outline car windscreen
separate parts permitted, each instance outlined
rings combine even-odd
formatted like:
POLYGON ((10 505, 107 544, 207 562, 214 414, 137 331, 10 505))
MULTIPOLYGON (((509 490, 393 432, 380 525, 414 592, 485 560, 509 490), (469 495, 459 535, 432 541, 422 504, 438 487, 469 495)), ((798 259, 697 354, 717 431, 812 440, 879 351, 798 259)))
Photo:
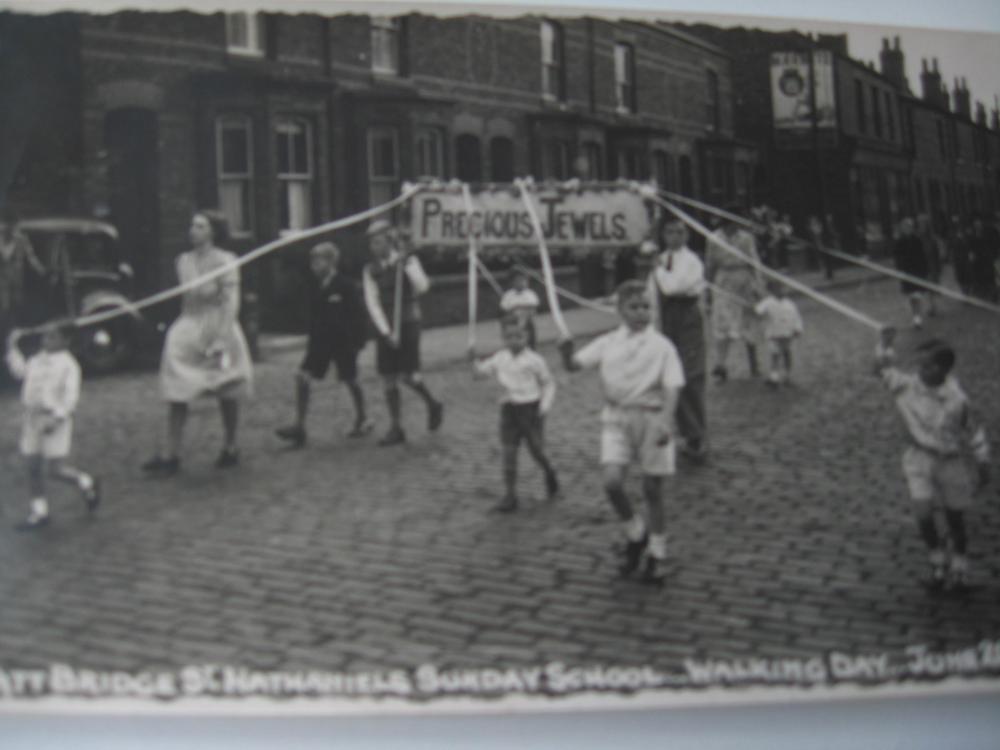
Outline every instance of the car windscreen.
POLYGON ((75 272, 97 272, 116 273, 120 262, 115 242, 109 236, 100 233, 36 232, 27 233, 37 256, 46 269, 57 272, 65 272, 66 264, 75 272))

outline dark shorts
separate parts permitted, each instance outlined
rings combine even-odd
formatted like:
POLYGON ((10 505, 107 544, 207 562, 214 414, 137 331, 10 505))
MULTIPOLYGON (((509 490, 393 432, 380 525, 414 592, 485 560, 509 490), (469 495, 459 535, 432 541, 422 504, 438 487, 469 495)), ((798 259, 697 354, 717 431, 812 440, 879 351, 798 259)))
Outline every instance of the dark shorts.
POLYGON ((357 360, 359 352, 355 349, 341 348, 322 344, 310 340, 305 357, 300 366, 300 370, 317 380, 322 380, 328 371, 331 362, 334 364, 338 379, 343 382, 356 381, 358 373, 357 360))
POLYGON ((409 374, 419 372, 420 368, 420 335, 421 331, 419 322, 404 323, 401 326, 401 335, 398 347, 392 347, 385 338, 378 338, 376 355, 377 371, 381 375, 409 374))
POLYGON ((506 446, 518 446, 522 439, 535 441, 537 445, 542 445, 544 417, 539 413, 539 402, 535 401, 521 404, 509 403, 501 404, 500 421, 500 433, 501 443, 506 446))

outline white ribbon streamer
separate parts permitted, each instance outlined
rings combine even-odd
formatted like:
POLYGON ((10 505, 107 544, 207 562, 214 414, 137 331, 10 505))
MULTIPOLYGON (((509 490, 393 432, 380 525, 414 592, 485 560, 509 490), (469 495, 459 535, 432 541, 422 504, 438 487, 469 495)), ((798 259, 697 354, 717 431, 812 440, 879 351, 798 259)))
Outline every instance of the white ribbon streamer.
MULTIPOLYGON (((190 281, 153 294, 136 302, 125 303, 115 308, 76 318, 72 321, 78 328, 103 322, 127 314, 134 314, 141 310, 181 295, 279 249, 300 241, 341 229, 367 220, 392 209, 408 200, 424 187, 417 185, 410 185, 405 187, 400 196, 386 203, 344 218, 297 233, 292 236, 278 239, 259 247, 232 261, 190 281)), ((17 330, 20 335, 40 332, 46 329, 47 325, 43 325, 17 330)))
POLYGON ((562 315, 555 286, 554 276, 547 246, 541 224, 529 192, 527 181, 518 178, 514 183, 519 189, 538 240, 547 297, 553 320, 563 339, 570 339, 571 335, 562 315))
MULTIPOLYGON (((1000 313, 1000 306, 970 296, 933 282, 866 259, 850 255, 834 249, 797 237, 790 237, 798 242, 817 247, 823 252, 840 259, 927 289, 958 301, 996 313, 1000 313)), ((700 209, 750 228, 762 227, 759 223, 753 221, 703 202, 667 191, 659 191, 661 195, 678 202, 700 209)))
POLYGON ((880 331, 887 326, 867 315, 823 294, 796 280, 771 269, 760 262, 747 256, 729 243, 712 233, 709 229, 685 212, 663 199, 654 190, 647 194, 650 199, 665 208, 678 218, 727 252, 739 258, 752 267, 813 299, 851 319, 876 331, 880 331))

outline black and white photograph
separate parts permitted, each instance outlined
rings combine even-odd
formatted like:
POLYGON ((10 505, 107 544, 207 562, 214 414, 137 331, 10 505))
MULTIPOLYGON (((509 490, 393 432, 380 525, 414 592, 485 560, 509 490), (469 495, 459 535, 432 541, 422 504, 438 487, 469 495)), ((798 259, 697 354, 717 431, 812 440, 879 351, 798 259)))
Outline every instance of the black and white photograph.
POLYGON ((232 710, 384 712, 559 710, 909 694, 997 694, 1000 677, 1000 32, 587 8, 347 7, 336 3, 64 6, 1 2, 0 9, 0 553, 0 710, 232 710))

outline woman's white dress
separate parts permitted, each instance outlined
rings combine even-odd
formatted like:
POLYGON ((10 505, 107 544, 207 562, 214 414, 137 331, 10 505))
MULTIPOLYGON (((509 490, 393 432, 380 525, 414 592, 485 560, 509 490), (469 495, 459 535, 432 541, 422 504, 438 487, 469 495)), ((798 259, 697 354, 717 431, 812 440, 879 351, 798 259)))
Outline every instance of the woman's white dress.
MULTIPOLYGON (((161 360, 160 379, 163 398, 170 402, 188 402, 202 396, 236 398, 249 393, 252 384, 253 370, 249 350, 238 320, 240 293, 239 271, 235 268, 195 287, 182 296, 182 313, 169 328, 161 360)), ((177 275, 183 285, 236 260, 236 255, 216 248, 205 251, 188 251, 177 258, 177 275)))

